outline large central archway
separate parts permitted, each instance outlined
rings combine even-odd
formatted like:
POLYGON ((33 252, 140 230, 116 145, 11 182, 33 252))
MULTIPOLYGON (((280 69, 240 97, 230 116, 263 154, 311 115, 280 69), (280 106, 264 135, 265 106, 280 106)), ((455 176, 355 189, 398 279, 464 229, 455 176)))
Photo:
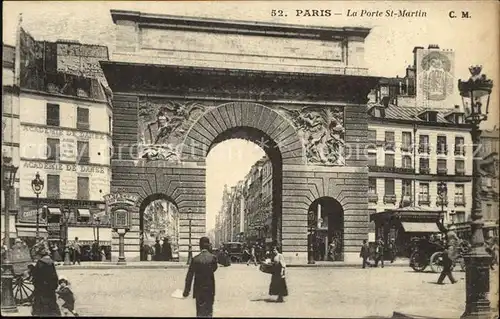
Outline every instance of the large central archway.
POLYGON ((296 131, 287 119, 274 110, 260 104, 247 102, 249 103, 227 103, 219 106, 203 114, 189 130, 182 148, 182 161, 206 161, 206 157, 216 145, 230 139, 243 139, 254 143, 261 147, 268 157, 272 164, 272 223, 271 227, 272 241, 282 245, 282 222, 283 164, 305 164, 305 156, 303 146, 296 131))

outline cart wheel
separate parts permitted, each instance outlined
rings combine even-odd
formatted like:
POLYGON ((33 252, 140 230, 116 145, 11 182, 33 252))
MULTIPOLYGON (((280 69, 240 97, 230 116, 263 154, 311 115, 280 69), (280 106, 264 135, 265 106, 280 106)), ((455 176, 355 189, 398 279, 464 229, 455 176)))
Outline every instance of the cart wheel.
POLYGON ((33 292, 34 288, 32 281, 32 277, 30 276, 16 275, 13 280, 13 294, 16 301, 19 304, 30 302, 33 296, 33 292))
POLYGON ((410 265, 413 270, 417 272, 420 272, 424 271, 427 266, 427 263, 426 265, 424 261, 423 263, 424 256, 422 256, 420 252, 414 252, 410 257, 410 265))
POLYGON ((440 273, 441 272, 443 268, 442 264, 443 260, 443 253, 441 252, 435 252, 435 253, 431 255, 430 262, 430 266, 432 271, 436 273, 440 273))

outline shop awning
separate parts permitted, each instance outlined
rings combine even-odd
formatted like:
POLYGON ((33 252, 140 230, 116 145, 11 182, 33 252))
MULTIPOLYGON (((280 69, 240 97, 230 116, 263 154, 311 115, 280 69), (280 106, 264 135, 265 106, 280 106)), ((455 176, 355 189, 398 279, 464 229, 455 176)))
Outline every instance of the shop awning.
MULTIPOLYGON (((30 227, 19 227, 18 225, 17 230, 17 236, 20 237, 36 237, 36 228, 30 227)), ((39 230, 39 237, 43 238, 47 238, 48 237, 48 233, 46 229, 40 227, 39 230)))
POLYGON ((426 222, 402 222, 401 224, 406 232, 410 232, 429 233, 435 233, 440 232, 440 231, 436 223, 426 222))
POLYGON ((78 213, 80 217, 86 217, 90 218, 91 215, 89 210, 87 209, 78 209, 78 213))
POLYGON ((60 208, 50 207, 48 208, 49 214, 54 215, 61 215, 61 211, 60 208))
MULTIPOLYGON (((78 237, 80 244, 85 245, 92 245, 97 238, 97 228, 93 227, 68 227, 68 239, 70 243, 74 242, 75 237, 78 237)), ((100 245, 111 245, 112 233, 110 228, 99 228, 99 241, 100 245)))

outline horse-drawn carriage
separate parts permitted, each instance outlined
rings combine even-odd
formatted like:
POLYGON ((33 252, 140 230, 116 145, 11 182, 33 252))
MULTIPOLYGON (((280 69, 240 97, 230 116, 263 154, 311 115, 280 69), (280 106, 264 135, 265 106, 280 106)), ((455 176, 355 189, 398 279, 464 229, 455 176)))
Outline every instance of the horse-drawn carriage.
POLYGON ((465 264, 463 256, 467 253, 469 246, 466 241, 455 238, 450 239, 449 235, 447 240, 448 244, 443 240, 435 239, 434 240, 425 238, 413 238, 410 259, 410 267, 417 272, 423 272, 429 265, 432 272, 441 272, 442 269, 443 253, 447 245, 450 246, 450 258, 452 259, 454 266, 458 263, 463 271, 465 270, 465 264))
POLYGON ((13 284, 12 282, 13 294, 17 304, 21 304, 30 303, 32 300, 34 288, 31 274, 31 270, 34 264, 35 254, 30 250, 26 244, 22 243, 16 243, 8 253, 10 253, 10 261, 13 266, 13 284))

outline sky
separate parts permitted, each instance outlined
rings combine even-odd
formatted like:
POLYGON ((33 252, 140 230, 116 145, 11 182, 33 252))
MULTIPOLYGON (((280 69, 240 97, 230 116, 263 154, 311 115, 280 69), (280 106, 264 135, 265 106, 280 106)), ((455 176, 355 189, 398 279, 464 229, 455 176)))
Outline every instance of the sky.
MULTIPOLYGON (((23 27, 39 40, 73 39, 85 43, 109 45, 112 60, 114 27, 109 9, 130 10, 161 14, 207 17, 226 19, 340 27, 351 26, 360 26, 373 28, 365 43, 365 65, 373 76, 404 76, 406 67, 414 62, 412 51, 415 46, 426 47, 430 44, 438 44, 441 48, 455 50, 455 79, 467 79, 470 75, 468 69, 470 65, 483 65, 483 70, 497 85, 491 98, 489 120, 484 124, 484 128, 490 128, 498 122, 499 37, 498 20, 499 11, 497 1, 419 1, 406 2, 402 1, 329 1, 311 2, 261 1, 147 2, 86 2, 82 1, 72 2, 18 2, 4 1, 3 6, 3 35, 4 43, 15 45, 15 31, 19 13, 23 13, 23 27), (399 10, 421 10, 426 13, 426 17, 411 18, 367 17, 348 17, 347 12, 399 10), (342 14, 328 17, 296 17, 296 10, 328 9, 342 14), (272 9, 281 10, 288 16, 271 16, 272 9), (460 19, 461 11, 467 11, 470 18, 460 19), (450 19, 450 11, 455 11, 459 18, 450 19)), ((263 151, 250 142, 238 141, 227 141, 214 148, 207 157, 207 229, 213 228, 215 213, 220 209, 223 184, 233 185, 247 174, 251 165, 263 155, 263 151)), ((455 105, 462 103, 457 93, 455 105)))

